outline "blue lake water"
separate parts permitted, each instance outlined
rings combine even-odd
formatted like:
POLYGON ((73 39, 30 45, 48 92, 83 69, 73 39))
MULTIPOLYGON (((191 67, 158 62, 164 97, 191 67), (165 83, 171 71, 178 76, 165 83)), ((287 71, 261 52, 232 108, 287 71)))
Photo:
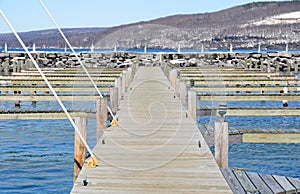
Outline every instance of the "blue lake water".
MULTIPOLYGON (((66 120, 8 120, 0 122, 0 172, 1 176, 0 183, 0 193, 69 193, 72 187, 73 181, 73 151, 74 131, 70 123, 66 120)), ((286 144, 246 143, 230 144, 230 166, 243 167, 250 171, 296 177, 300 178, 300 144, 286 144)), ((278 123, 278 127, 294 128, 299 127, 299 117, 226 117, 231 126, 242 127, 275 127, 278 123), (292 126, 286 123, 294 123, 292 126), (266 123, 262 126, 259 124, 266 123)), ((95 135, 95 120, 89 120, 88 125, 89 130, 88 135, 88 143, 92 148, 96 142, 95 135)), ((214 119, 208 117, 199 119, 200 122, 205 122, 214 119)), ((37 106, 46 106, 39 102, 37 106)), ((56 107, 55 103, 51 103, 56 107)))
MULTIPOLYGON (((73 160, 74 130, 68 120, 1 120, 0 125, 0 193, 69 193, 73 185, 73 160)), ((245 168, 249 171, 287 176, 300 178, 300 144, 237 143, 230 145, 229 165, 232 166, 245 168)), ((231 127, 246 128, 257 128, 300 129, 300 116, 249 117, 229 116, 226 118, 231 127)), ((227 102, 228 107, 244 106, 257 107, 282 107, 282 101, 249 101, 245 102, 241 101, 227 102)), ((37 102, 36 106, 32 106, 30 102, 21 102, 21 109, 60 109, 58 102, 37 102)), ((88 125, 88 143, 92 148, 96 142, 95 128, 96 124, 95 120, 89 120, 88 125)), ((64 102, 66 107, 75 109, 86 108, 95 108, 95 102, 64 102)), ((0 109, 14 109, 14 101, 0 101, 0 109)), ((213 123, 218 117, 198 117, 198 123, 213 123)), ((202 101, 199 105, 208 106, 215 106, 218 102, 202 101)), ((300 107, 300 101, 289 101, 290 107, 300 107)))

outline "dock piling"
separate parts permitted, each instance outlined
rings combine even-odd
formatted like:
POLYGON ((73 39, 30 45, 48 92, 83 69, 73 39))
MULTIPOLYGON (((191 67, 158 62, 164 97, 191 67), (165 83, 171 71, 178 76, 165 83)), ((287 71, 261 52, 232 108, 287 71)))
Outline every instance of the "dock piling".
POLYGON ((192 87, 188 92, 188 110, 194 121, 197 121, 197 97, 196 92, 192 87))
POLYGON ((110 107, 113 113, 116 113, 118 108, 118 88, 116 87, 111 87, 110 90, 110 107))
POLYGON ((228 122, 227 122, 222 118, 221 118, 215 122, 215 157, 216 161, 219 166, 219 168, 223 168, 227 169, 228 167, 228 146, 229 142, 228 137, 229 139, 228 130, 229 127, 228 122))
POLYGON ((287 60, 287 75, 290 75, 291 73, 291 65, 292 61, 291 60, 287 60))
POLYGON ((179 88, 180 98, 183 105, 186 106, 187 102, 186 104, 187 98, 187 87, 185 81, 180 81, 179 85, 180 84, 179 88))
POLYGON ((169 79, 171 83, 171 85, 174 89, 176 86, 177 73, 177 69, 172 69, 169 73, 169 79))
MULTIPOLYGON (((85 146, 81 140, 79 136, 75 130, 74 141, 74 182, 75 182, 79 174, 79 173, 83 166, 84 162, 86 159, 86 153, 87 151, 85 146)), ((78 128, 81 134, 86 141, 87 137, 87 118, 83 117, 76 117, 75 120, 76 127, 78 128)))
POLYGON ((108 113, 107 104, 107 99, 108 98, 104 97, 97 100, 97 110, 96 114, 97 122, 97 142, 99 141, 104 131, 107 127, 107 122, 108 118, 107 113, 108 113))
POLYGON ((297 75, 298 75, 298 69, 299 69, 298 65, 298 61, 296 59, 294 62, 294 74, 297 75))

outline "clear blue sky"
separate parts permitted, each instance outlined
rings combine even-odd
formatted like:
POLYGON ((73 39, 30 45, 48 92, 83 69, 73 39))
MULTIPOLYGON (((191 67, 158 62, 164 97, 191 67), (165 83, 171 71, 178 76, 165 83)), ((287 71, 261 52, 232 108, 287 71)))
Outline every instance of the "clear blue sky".
MULTIPOLYGON (((145 21, 161 17, 178 14, 185 14, 211 12, 216 11, 238 5, 253 2, 253 0, 170 0, 80 0, 43 0, 43 1, 54 16, 58 24, 62 27, 108 27, 140 21, 145 21)), ((19 32, 54 28, 54 25, 46 14, 39 2, 39 0, 0 0, 0 9, 5 13, 16 29, 19 32)), ((10 32, 4 20, 0 16, 0 33, 10 32)), ((255 0, 259 2, 264 0, 255 0)))

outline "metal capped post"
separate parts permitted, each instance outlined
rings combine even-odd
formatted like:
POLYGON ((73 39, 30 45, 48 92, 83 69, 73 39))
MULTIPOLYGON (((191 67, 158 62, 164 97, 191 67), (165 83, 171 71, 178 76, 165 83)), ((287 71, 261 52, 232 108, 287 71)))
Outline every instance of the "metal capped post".
POLYGON ((219 107, 218 112, 221 117, 221 118, 216 121, 215 124, 215 157, 216 161, 219 166, 219 168, 228 168, 228 155, 229 141, 228 126, 228 122, 225 121, 225 117, 224 116, 227 112, 227 105, 225 104, 220 104, 219 107))

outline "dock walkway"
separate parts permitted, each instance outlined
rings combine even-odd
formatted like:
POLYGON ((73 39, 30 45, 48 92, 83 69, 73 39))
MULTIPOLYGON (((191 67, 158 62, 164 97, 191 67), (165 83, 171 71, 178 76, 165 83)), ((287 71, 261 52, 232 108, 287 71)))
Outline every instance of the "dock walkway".
POLYGON ((188 114, 186 109, 181 105, 180 100, 175 94, 175 92, 159 67, 140 67, 137 72, 133 81, 121 101, 117 115, 119 122, 118 126, 110 128, 105 132, 93 150, 99 161, 96 168, 89 168, 83 167, 72 190, 72 193, 232 193, 232 192, 215 161, 204 139, 198 129, 195 122, 188 114), (87 181, 87 185, 83 186, 83 181, 87 181))

